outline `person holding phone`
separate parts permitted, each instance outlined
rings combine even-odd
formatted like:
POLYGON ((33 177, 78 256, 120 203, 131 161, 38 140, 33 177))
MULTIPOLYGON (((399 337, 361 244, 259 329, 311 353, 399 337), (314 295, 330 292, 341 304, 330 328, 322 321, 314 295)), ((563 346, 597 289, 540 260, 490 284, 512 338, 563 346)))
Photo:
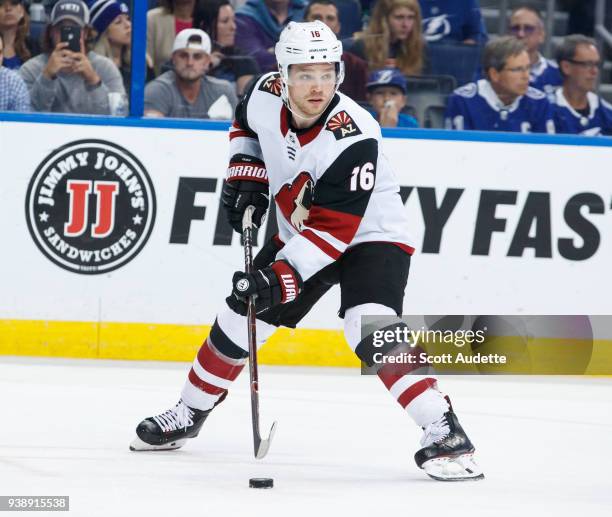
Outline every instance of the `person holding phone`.
POLYGON ((21 67, 20 72, 29 89, 34 111, 95 114, 110 114, 111 110, 109 99, 118 94, 126 96, 120 71, 111 60, 88 50, 86 45, 89 35, 89 11, 85 3, 79 0, 59 0, 52 10, 50 23, 46 29, 43 40, 44 53, 29 60, 21 67))

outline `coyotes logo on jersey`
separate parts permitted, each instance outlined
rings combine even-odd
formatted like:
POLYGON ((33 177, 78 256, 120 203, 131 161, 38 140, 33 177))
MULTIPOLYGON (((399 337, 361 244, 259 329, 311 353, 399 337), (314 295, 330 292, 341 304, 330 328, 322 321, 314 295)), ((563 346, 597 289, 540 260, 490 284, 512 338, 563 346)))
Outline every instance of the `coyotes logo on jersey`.
POLYGON ((326 125, 326 129, 332 132, 337 140, 347 137, 361 134, 360 130, 353 120, 346 111, 340 111, 331 118, 326 125))
POLYGON ((274 74, 261 83, 258 89, 265 92, 272 94, 278 97, 282 96, 281 95, 281 83, 280 74, 274 74))
POLYGON ((303 231, 303 223, 308 217, 312 203, 314 188, 314 181, 308 172, 301 172, 294 180, 291 184, 284 184, 275 197, 276 202, 285 218, 291 225, 299 231, 303 231))

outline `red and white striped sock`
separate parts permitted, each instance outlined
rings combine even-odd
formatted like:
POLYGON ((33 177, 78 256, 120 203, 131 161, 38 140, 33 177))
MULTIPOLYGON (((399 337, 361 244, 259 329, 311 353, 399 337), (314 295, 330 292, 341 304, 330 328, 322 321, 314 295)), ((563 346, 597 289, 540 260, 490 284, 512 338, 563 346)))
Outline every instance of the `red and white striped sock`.
MULTIPOLYGON (((377 374, 391 394, 408 413, 420 427, 424 427, 440 418, 449 410, 449 406, 443 394, 437 389, 437 380, 431 376, 416 375, 412 373, 419 368, 419 364, 391 364, 384 365, 378 370, 377 374)), ((416 357, 423 350, 417 347, 409 352, 416 357)))
POLYGON ((227 390, 243 369, 247 358, 237 359, 228 357, 217 350, 208 337, 195 358, 181 394, 182 400, 190 407, 202 410, 211 409, 219 399, 227 390))

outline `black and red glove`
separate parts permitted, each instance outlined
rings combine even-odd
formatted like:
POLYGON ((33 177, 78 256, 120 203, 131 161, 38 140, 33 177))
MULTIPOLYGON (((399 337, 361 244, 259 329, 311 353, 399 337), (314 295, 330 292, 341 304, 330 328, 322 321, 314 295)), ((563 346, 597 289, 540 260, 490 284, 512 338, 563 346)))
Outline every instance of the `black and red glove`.
POLYGON ((222 191, 221 201, 227 212, 228 220, 235 231, 242 234, 242 219, 247 207, 251 205, 255 207, 252 219, 254 227, 259 228, 266 214, 269 204, 269 191, 267 173, 265 166, 260 160, 244 155, 237 155, 232 158, 228 172, 228 177, 223 186, 222 191))
POLYGON ((268 267, 256 270, 251 274, 240 272, 234 273, 232 280, 233 287, 232 293, 226 300, 229 307, 237 313, 243 315, 247 315, 247 299, 250 295, 255 297, 256 313, 260 313, 277 305, 294 301, 303 288, 303 283, 300 275, 287 261, 281 260, 273 263, 268 267))

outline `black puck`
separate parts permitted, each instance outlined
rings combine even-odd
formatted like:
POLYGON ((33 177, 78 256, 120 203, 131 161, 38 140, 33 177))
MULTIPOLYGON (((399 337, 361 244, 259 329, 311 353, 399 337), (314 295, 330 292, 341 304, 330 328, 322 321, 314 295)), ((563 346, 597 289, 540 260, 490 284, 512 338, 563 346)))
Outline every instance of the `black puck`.
POLYGON ((250 478, 249 481, 249 487, 252 488, 261 488, 266 489, 273 488, 273 479, 271 478, 250 478))

